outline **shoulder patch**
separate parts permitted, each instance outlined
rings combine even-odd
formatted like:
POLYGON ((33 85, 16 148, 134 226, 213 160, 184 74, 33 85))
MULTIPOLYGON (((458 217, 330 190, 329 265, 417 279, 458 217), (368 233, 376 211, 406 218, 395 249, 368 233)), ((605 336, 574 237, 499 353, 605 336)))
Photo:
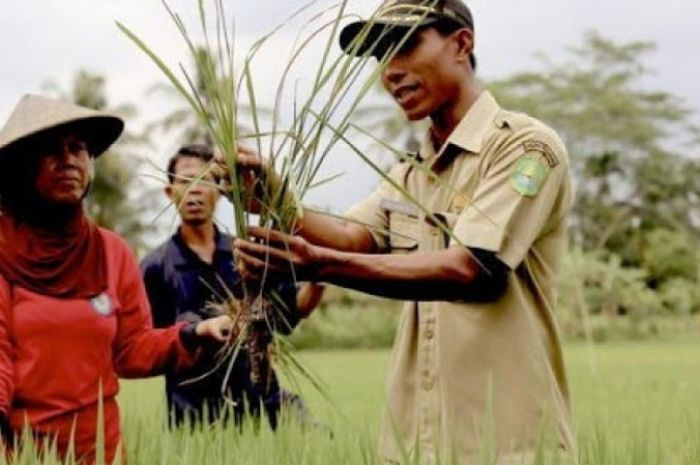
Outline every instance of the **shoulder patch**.
POLYGON ((511 185, 516 192, 523 196, 532 197, 536 195, 540 190, 549 173, 551 168, 545 164, 537 157, 525 155, 517 161, 511 179, 511 185))
POLYGON ((559 159, 549 145, 544 142, 533 140, 523 142, 523 147, 526 153, 529 152, 538 152, 542 154, 546 160, 550 168, 555 168, 559 163, 559 159))

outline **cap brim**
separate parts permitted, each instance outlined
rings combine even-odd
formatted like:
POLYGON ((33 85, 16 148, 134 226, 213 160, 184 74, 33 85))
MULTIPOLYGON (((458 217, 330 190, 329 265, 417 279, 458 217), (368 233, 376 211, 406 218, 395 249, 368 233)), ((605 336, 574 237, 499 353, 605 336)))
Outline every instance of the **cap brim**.
POLYGON ((56 132, 74 132, 82 138, 84 138, 90 150, 92 156, 97 157, 106 151, 119 137, 123 131, 124 127, 124 123, 122 119, 115 116, 105 115, 97 115, 83 118, 79 118, 41 129, 26 135, 16 140, 5 146, 0 148, 0 159, 6 159, 12 152, 18 155, 38 138, 56 132))
POLYGON ((358 21, 345 26, 342 30, 339 37, 339 44, 344 53, 354 56, 373 56, 382 57, 389 48, 405 39, 407 34, 419 27, 429 25, 437 20, 433 17, 427 16, 416 22, 404 23, 380 21, 358 21))

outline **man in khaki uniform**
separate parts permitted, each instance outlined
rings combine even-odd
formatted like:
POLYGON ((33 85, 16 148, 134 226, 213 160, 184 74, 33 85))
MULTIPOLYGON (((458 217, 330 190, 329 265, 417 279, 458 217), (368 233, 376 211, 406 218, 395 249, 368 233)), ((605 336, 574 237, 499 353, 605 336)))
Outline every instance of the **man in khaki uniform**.
POLYGON ((299 233, 294 237, 253 228, 250 235, 271 240, 272 247, 239 240, 235 248, 249 275, 257 280, 267 265, 268 271, 288 272, 290 259, 300 279, 328 282, 387 297, 406 299, 388 374, 388 409, 384 416, 380 440, 380 454, 387 463, 401 463, 406 454, 420 454, 420 463, 433 464, 457 454, 459 463, 473 463, 485 441, 492 442, 500 463, 526 463, 542 436, 553 430, 563 451, 575 452, 567 383, 554 310, 556 279, 566 240, 566 218, 573 200, 568 157, 561 140, 550 128, 530 117, 501 109, 490 93, 479 89, 474 78, 474 31, 471 13, 460 0, 429 1, 397 0, 385 2, 370 22, 352 23, 341 32, 341 46, 346 53, 388 56, 381 81, 411 120, 431 117, 432 126, 418 154, 394 167, 389 178, 369 197, 350 209, 346 223, 308 212, 299 221, 299 233))

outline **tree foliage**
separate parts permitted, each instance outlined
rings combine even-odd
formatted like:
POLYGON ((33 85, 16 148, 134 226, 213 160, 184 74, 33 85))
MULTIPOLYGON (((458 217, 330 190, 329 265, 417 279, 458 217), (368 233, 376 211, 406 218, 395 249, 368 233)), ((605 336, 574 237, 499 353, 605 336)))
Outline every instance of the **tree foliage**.
POLYGON ((519 72, 490 86, 504 107, 524 111, 545 121, 563 135, 568 146, 577 189, 577 195, 571 226, 574 248, 567 257, 561 288, 560 306, 570 333, 581 333, 586 326, 586 320, 615 322, 613 326, 624 320, 635 335, 650 332, 657 318, 667 314, 684 315, 700 312, 700 254, 696 251, 700 241, 700 161, 697 156, 697 129, 691 123, 692 113, 681 99, 666 91, 650 89, 647 83, 651 72, 644 60, 655 48, 653 43, 641 41, 618 43, 590 31, 579 46, 568 49, 564 59, 558 62, 541 55, 538 70, 519 72))
POLYGON ((567 59, 558 63, 541 56, 541 69, 519 73, 494 83, 492 87, 504 106, 525 111, 549 123, 564 136, 570 152, 578 189, 573 225, 574 240, 585 249, 603 248, 618 253, 628 264, 640 264, 644 232, 660 227, 686 230, 689 240, 696 240, 700 234, 700 206, 697 174, 700 167, 698 160, 683 152, 694 139, 697 130, 690 123, 691 113, 682 100, 668 92, 648 89, 644 84, 651 71, 644 63, 644 58, 656 48, 649 42, 616 43, 594 32, 586 34, 582 45, 568 50, 567 59))

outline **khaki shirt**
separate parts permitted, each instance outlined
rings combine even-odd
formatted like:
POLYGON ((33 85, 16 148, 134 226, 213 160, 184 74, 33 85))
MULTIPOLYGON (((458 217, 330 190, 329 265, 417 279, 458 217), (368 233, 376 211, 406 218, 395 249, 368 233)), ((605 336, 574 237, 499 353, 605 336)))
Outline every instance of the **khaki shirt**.
POLYGON ((464 246, 492 251, 511 269, 505 294, 496 301, 485 303, 449 302, 405 302, 388 373, 388 409, 384 416, 380 438, 380 453, 387 462, 401 462, 402 450, 420 454, 422 463, 430 464, 457 452, 460 463, 470 463, 486 440, 494 444, 502 462, 532 452, 540 436, 553 427, 562 448, 573 452, 575 445, 560 338, 554 313, 556 279, 566 242, 566 218, 573 201, 568 155, 560 139, 550 128, 528 116, 502 110, 489 92, 483 92, 437 154, 428 136, 416 161, 399 163, 389 176, 414 198, 414 203, 385 180, 369 198, 353 206, 346 216, 369 225, 380 252, 402 253, 438 251, 450 246, 464 246), (436 227, 438 220, 448 227, 436 227), (427 212, 415 206, 417 201, 427 212))

